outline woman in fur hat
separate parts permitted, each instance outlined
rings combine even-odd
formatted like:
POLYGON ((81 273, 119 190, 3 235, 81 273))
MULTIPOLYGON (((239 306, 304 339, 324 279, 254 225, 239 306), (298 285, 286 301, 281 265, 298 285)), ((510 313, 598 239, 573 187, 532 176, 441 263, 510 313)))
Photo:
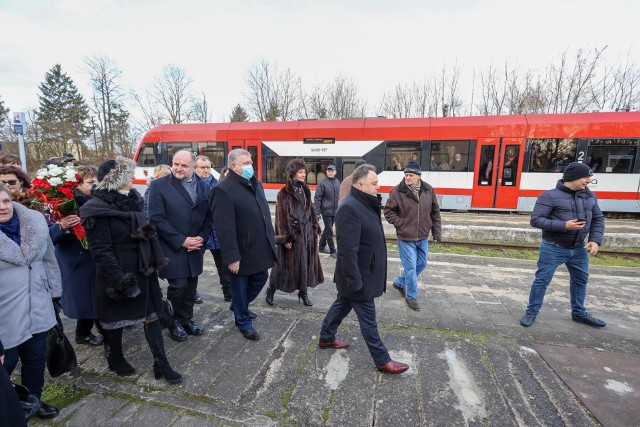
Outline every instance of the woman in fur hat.
POLYGON ((101 164, 98 170, 99 183, 91 198, 80 209, 80 216, 87 235, 91 255, 96 265, 96 295, 97 315, 103 332, 109 369, 114 370, 117 375, 128 376, 135 374, 135 370, 124 357, 122 347, 122 335, 124 327, 144 322, 144 332, 154 358, 153 370, 156 380, 163 376, 170 384, 182 381, 182 376, 171 368, 165 353, 162 332, 159 317, 162 313, 161 293, 157 272, 168 263, 159 246, 154 226, 148 223, 143 211, 143 198, 133 187, 135 161, 126 158, 118 157, 101 164))
POLYGON ((324 278, 318 252, 318 237, 321 233, 321 229, 318 223, 310 191, 305 182, 307 167, 303 159, 294 159, 286 165, 286 186, 278 192, 275 220, 275 234, 282 242, 277 248, 278 262, 271 271, 269 285, 266 295, 266 301, 269 305, 273 305, 273 300, 276 289, 288 293, 298 290, 298 301, 302 300, 305 306, 313 305, 308 296, 308 288, 312 288, 323 282, 324 278))

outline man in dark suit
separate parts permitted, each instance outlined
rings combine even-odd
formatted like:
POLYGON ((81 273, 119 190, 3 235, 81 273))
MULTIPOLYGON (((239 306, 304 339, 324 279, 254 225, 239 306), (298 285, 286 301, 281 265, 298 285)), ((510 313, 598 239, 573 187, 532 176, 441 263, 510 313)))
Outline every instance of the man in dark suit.
POLYGON ((375 366, 379 371, 394 374, 402 373, 409 369, 408 365, 392 360, 378 333, 376 318, 374 298, 381 296, 386 289, 386 276, 387 272, 386 245, 380 214, 380 205, 376 196, 379 189, 378 178, 373 165, 363 164, 353 171, 353 184, 349 195, 340 206, 336 215, 336 229, 338 252, 334 279, 338 292, 338 296, 325 317, 320 334, 319 347, 340 349, 349 347, 348 341, 335 338, 338 327, 352 309, 356 312, 362 335, 374 360, 375 366))
POLYGON ((177 341, 185 341, 188 335, 202 335, 202 329, 193 320, 193 309, 199 276, 203 270, 204 244, 212 233, 212 220, 209 205, 209 196, 210 188, 194 173, 195 155, 191 152, 183 150, 174 153, 171 174, 151 182, 148 211, 150 222, 156 227, 160 244, 165 254, 171 261, 160 273, 161 277, 167 279, 169 283, 167 297, 174 307, 174 320, 169 329, 170 336, 177 341))
POLYGON ((249 152, 242 149, 233 149, 228 156, 228 164, 230 172, 226 178, 213 188, 211 208, 214 222, 220 245, 223 264, 228 266, 230 273, 232 304, 236 325, 245 338, 252 340, 259 340, 259 334, 253 327, 252 319, 256 315, 248 310, 248 306, 260 293, 268 277, 268 269, 276 263, 275 240, 269 207, 261 184, 254 175, 253 163, 249 152))

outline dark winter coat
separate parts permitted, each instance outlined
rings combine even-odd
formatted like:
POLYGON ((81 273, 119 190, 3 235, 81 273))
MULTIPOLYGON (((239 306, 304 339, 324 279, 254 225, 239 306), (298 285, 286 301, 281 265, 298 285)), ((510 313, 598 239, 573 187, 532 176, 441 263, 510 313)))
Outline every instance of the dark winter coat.
POLYGON ((352 187, 350 195, 341 204, 336 215, 337 257, 334 280, 336 284, 339 295, 349 299, 361 301, 369 300, 382 295, 386 290, 387 262, 386 242, 380 215, 380 206, 377 198, 352 187))
POLYGON ((232 171, 212 189, 213 198, 211 206, 212 214, 221 248, 222 263, 226 266, 240 260, 239 275, 248 275, 265 271, 272 267, 276 261, 275 240, 269 207, 261 183, 254 177, 248 180, 232 171))
POLYGON ((329 216, 335 216, 337 210, 340 191, 340 181, 336 178, 325 178, 317 186, 314 199, 314 209, 318 215, 329 216))
POLYGON ((132 237, 132 226, 133 220, 131 216, 89 216, 89 212, 99 206, 98 200, 104 201, 115 211, 124 213, 143 212, 143 199, 136 190, 132 189, 127 196, 116 191, 96 190, 91 198, 80 210, 80 215, 87 234, 91 256, 96 266, 96 275, 95 279, 96 289, 97 318, 104 322, 141 319, 154 312, 158 313, 161 306, 161 292, 156 272, 146 276, 140 272, 140 242, 132 237), (136 297, 126 297, 122 295, 137 287, 141 291, 136 297), (118 294, 117 299, 108 295, 118 294))
MULTIPOLYGON (((66 233, 60 228, 59 224, 52 224, 49 228, 49 233, 55 247, 55 254, 61 272, 63 292, 61 302, 64 314, 70 319, 97 319, 97 314, 95 299, 95 284, 96 268, 88 249, 84 249, 80 242, 72 232, 66 233)), ((82 206, 87 198, 77 194, 76 199, 77 206, 82 206)))
POLYGON ((435 191, 428 183, 420 180, 419 200, 404 180, 392 189, 384 209, 384 215, 387 221, 396 228, 398 239, 406 241, 418 241, 427 239, 431 231, 435 240, 441 240, 441 219, 440 210, 435 191))
POLYGON ((578 191, 574 191, 565 186, 563 181, 559 180, 555 188, 544 192, 538 197, 532 213, 530 222, 531 226, 541 229, 543 239, 557 243, 562 246, 568 248, 583 246, 587 237, 589 241, 602 245, 605 226, 604 216, 598 205, 596 196, 587 188, 578 191), (565 227, 566 221, 575 219, 586 219, 586 223, 581 230, 567 230, 565 227))
POLYGON ((311 199, 311 192, 306 184, 300 184, 304 196, 295 190, 293 182, 289 182, 284 188, 279 191, 277 196, 275 232, 277 236, 285 236, 284 240, 293 244, 292 248, 288 249, 282 244, 277 246, 278 264, 271 270, 270 281, 270 286, 282 291, 289 293, 299 290, 305 291, 316 286, 324 281, 322 269, 318 253, 318 236, 321 231, 311 199))
POLYGON ((212 232, 212 221, 209 200, 210 187, 206 184, 194 173, 192 178, 197 180, 197 199, 195 204, 180 181, 171 174, 154 180, 150 183, 150 191, 148 211, 150 223, 156 227, 162 249, 164 253, 172 262, 160 272, 160 277, 168 279, 186 278, 199 276, 203 270, 203 259, 205 247, 198 251, 189 251, 182 246, 187 237, 201 236, 206 244, 212 232))

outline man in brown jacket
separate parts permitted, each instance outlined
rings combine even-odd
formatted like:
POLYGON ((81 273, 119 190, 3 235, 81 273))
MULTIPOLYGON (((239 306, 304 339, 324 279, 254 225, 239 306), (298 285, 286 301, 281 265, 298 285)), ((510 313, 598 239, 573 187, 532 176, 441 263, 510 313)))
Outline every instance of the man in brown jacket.
POLYGON ((433 187, 421 180, 421 171, 419 163, 415 161, 410 161, 404 170, 405 177, 403 181, 392 189, 384 209, 384 215, 387 221, 395 226, 398 239, 398 246, 400 259, 403 266, 403 274, 394 280, 393 287, 398 290, 405 300, 409 308, 416 311, 421 310, 417 300, 417 278, 427 266, 428 246, 428 237, 431 231, 435 242, 441 240, 441 219, 439 206, 433 187))

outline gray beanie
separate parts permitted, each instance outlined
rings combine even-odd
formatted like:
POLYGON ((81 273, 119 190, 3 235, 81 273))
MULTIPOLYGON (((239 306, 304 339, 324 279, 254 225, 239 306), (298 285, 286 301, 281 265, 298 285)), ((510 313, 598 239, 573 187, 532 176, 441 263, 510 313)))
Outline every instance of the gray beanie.
POLYGON ((578 162, 573 162, 568 165, 565 169, 563 173, 563 182, 569 182, 586 177, 590 177, 593 176, 593 172, 590 167, 582 163, 578 162))

